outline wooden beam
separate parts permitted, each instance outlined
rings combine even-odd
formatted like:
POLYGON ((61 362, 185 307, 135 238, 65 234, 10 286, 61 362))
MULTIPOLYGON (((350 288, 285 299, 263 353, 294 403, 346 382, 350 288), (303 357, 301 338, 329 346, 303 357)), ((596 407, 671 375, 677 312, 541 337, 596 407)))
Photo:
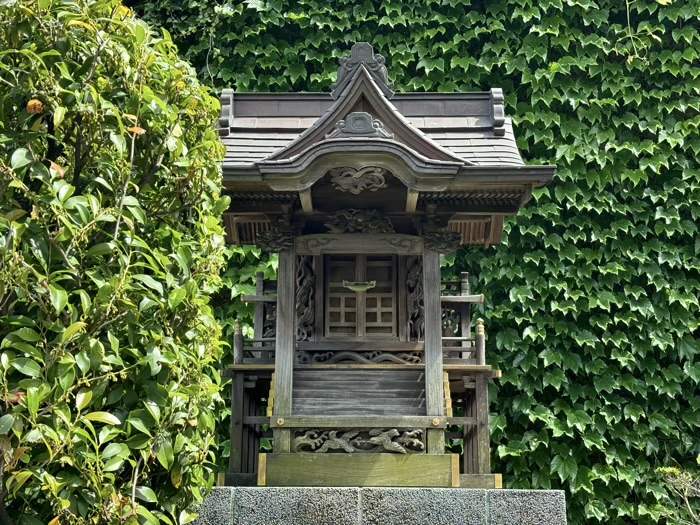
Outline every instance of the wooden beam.
POLYGON ((455 462, 451 454, 434 455, 424 454, 393 454, 385 453, 363 454, 316 454, 312 453, 278 454, 274 453, 260 459, 259 486, 367 487, 436 487, 449 488, 459 484, 458 460, 455 462), (457 470, 455 475, 454 465, 457 465, 457 470))
POLYGON ((448 420, 446 417, 426 416, 311 416, 295 416, 273 417, 270 422, 270 428, 392 428, 424 428, 445 429, 448 420))
MULTIPOLYGON (((350 370, 354 369, 371 370, 389 369, 410 370, 420 370, 426 367, 422 364, 318 364, 313 365, 298 365, 294 366, 294 370, 298 370, 345 369, 350 370)), ((472 373, 480 373, 491 374, 494 372, 491 365, 455 364, 443 364, 443 370, 448 371, 472 373)), ((222 374, 227 375, 228 371, 245 370, 258 370, 263 371, 275 369, 275 365, 269 364, 233 364, 227 366, 227 371, 222 374)), ((459 349, 459 347, 454 348, 459 349)))
POLYGON ((312 189, 308 188, 299 192, 300 200, 302 208, 305 214, 313 214, 314 212, 311 190, 312 189))
POLYGON ((322 252, 326 254, 364 254, 371 253, 394 254, 412 254, 417 255, 422 253, 423 245, 423 239, 417 236, 404 234, 386 233, 388 234, 317 234, 301 236, 295 238, 296 250, 297 255, 320 255, 322 252))
POLYGON ((470 303, 483 304, 484 300, 484 294, 479 294, 477 295, 455 295, 441 296, 440 300, 443 303, 470 303))
MULTIPOLYGON (((277 304, 277 311, 275 369, 275 400, 273 410, 273 419, 291 415, 292 407, 292 387, 296 337, 295 330, 295 289, 296 257, 293 244, 290 248, 280 251, 279 256, 277 290, 278 297, 277 304)), ((288 452, 290 445, 289 430, 279 429, 274 432, 273 444, 275 452, 288 452)))
POLYGON ((406 206, 405 213, 412 213, 416 211, 419 195, 419 191, 409 189, 407 192, 406 206))
POLYGON ((273 295, 258 295, 252 296, 248 295, 244 295, 241 297, 243 302, 248 303, 262 303, 266 302, 273 303, 277 302, 277 296, 273 295))
POLYGON ((460 474, 460 488, 485 489, 502 489, 502 474, 460 474))

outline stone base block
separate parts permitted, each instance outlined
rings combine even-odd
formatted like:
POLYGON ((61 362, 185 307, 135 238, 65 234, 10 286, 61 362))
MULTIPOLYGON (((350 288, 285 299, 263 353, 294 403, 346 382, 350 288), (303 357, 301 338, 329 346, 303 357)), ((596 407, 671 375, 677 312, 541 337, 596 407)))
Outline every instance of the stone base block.
POLYGON ((266 487, 218 487, 204 500, 196 525, 567 525, 564 491, 526 490, 505 490, 418 488, 368 488, 266 487))

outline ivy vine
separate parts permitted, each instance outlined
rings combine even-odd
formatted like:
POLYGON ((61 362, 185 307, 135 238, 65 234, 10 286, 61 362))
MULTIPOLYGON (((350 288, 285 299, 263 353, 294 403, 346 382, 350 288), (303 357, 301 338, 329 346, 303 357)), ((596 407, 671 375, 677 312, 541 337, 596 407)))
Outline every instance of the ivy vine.
MULTIPOLYGON (((502 87, 506 93, 507 113, 514 118, 518 144, 529 163, 556 163, 559 169, 553 184, 538 193, 521 214, 507 222, 505 240, 498 248, 464 250, 446 261, 448 271, 470 271, 474 277, 473 287, 489 297, 483 313, 489 334, 489 361, 505 373, 492 390, 494 471, 503 473, 508 488, 565 488, 571 524, 655 524, 663 520, 667 495, 654 469, 677 462, 691 470, 700 448, 700 343, 700 241, 697 230, 700 217, 700 77, 699 0, 677 2, 646 0, 499 0, 371 1, 271 0, 223 2, 150 0, 136 3, 146 17, 168 29, 186 57, 195 64, 203 81, 242 91, 330 91, 339 59, 356 41, 370 41, 387 59, 389 74, 399 91, 471 91, 502 87)), ((238 312, 221 310, 223 318, 238 312)))

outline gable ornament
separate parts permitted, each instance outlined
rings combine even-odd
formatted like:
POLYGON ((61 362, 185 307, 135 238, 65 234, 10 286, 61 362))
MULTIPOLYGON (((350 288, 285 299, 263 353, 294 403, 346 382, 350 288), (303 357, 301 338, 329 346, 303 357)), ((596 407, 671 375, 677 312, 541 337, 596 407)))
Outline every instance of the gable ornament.
POLYGON ((342 57, 340 60, 340 65, 337 76, 337 80, 332 86, 331 96, 335 100, 343 89, 348 83, 357 69, 363 65, 367 71, 387 98, 391 98, 394 94, 393 90, 394 86, 388 79, 388 72, 385 63, 385 58, 380 54, 375 54, 372 46, 366 42, 360 42, 352 45, 350 57, 342 57))
POLYGON ((374 118, 370 113, 364 112, 354 112, 348 114, 345 119, 338 121, 335 126, 334 130, 326 135, 326 139, 337 138, 360 138, 371 137, 392 139, 393 135, 385 130, 383 123, 379 120, 374 118))

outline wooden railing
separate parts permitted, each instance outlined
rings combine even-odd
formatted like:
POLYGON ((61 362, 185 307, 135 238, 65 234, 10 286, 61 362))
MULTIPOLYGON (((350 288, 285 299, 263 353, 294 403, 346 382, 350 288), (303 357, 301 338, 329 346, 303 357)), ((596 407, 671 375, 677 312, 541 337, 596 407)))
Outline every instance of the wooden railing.
MULTIPOLYGON (((485 365, 485 333, 482 319, 478 320, 474 336, 471 330, 471 304, 482 304, 484 300, 483 294, 474 295, 469 293, 468 274, 465 272, 460 275, 461 279, 457 281, 442 281, 441 303, 443 307, 443 318, 446 311, 452 310, 460 320, 454 332, 459 335, 443 335, 443 355, 447 357, 445 362, 456 361, 481 365, 485 365), (457 357, 450 356, 457 353, 457 357)), ((443 331, 446 329, 443 322, 443 331)))
MULTIPOLYGON (((478 319, 473 334, 471 323, 472 305, 483 303, 485 297, 481 294, 474 295, 470 293, 467 274, 462 272, 460 281, 442 281, 441 302, 443 313, 443 327, 446 311, 452 311, 456 320, 456 324, 443 330, 451 334, 442 336, 442 351, 445 364, 485 365, 485 333, 483 321, 478 319)), ((265 307, 276 302, 276 295, 266 294, 262 276, 258 276, 256 295, 242 297, 244 301, 255 305, 256 332, 253 338, 245 339, 242 332, 242 325, 238 320, 235 325, 233 345, 234 364, 246 364, 253 365, 274 364, 275 354, 275 337, 262 337, 262 327, 264 323, 265 307)), ((408 348, 409 342, 395 344, 386 350, 376 349, 388 352, 422 352, 421 342, 414 342, 416 348, 408 348)), ((328 347, 306 348, 302 349, 317 352, 339 350, 338 343, 328 342, 328 347)), ((359 350, 351 348, 351 344, 346 343, 348 350, 359 350)))

